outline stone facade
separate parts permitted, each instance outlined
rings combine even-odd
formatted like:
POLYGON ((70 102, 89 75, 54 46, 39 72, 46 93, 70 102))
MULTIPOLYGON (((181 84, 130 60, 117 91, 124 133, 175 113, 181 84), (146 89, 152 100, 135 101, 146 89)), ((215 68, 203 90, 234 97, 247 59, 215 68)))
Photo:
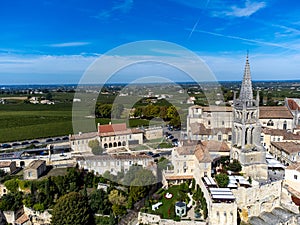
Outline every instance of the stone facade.
POLYGON ((272 106, 274 107, 267 106, 264 106, 260 107, 260 112, 259 118, 261 123, 263 127, 265 127, 273 129, 289 130, 291 131, 295 127, 294 124, 294 119, 292 114, 286 106, 272 106))
POLYGON ((24 180, 29 180, 38 179, 46 170, 46 161, 42 160, 34 160, 36 161, 32 161, 27 168, 24 169, 24 180))
POLYGON ((191 179, 195 177, 211 176, 211 164, 212 160, 208 151, 207 147, 200 142, 193 141, 182 142, 182 146, 173 149, 171 156, 171 161, 174 168, 173 170, 167 170, 163 171, 163 183, 166 187, 170 183, 177 183, 184 180, 191 179))
POLYGON ((163 137, 163 131, 162 127, 151 127, 149 128, 144 130, 144 135, 147 140, 149 140, 158 139, 163 137))
POLYGON ((271 145, 269 151, 274 157, 285 165, 288 166, 300 161, 300 143, 298 142, 271 142, 271 145))
POLYGON ((92 132, 88 133, 81 133, 74 135, 70 135, 70 137, 69 137, 71 149, 73 150, 73 154, 80 154, 88 152, 91 152, 91 148, 88 145, 89 142, 93 140, 98 140, 100 143, 100 139, 97 132, 92 132))
POLYGON ((83 168, 89 171, 93 171, 96 174, 102 175, 103 174, 107 171, 116 176, 118 172, 127 172, 131 166, 136 165, 134 164, 140 165, 146 168, 146 167, 150 166, 154 163, 154 159, 152 157, 144 155, 136 155, 138 156, 130 155, 103 155, 99 156, 89 156, 78 158, 78 163, 80 168, 83 168))
POLYGON ((143 144, 143 135, 144 131, 137 129, 130 129, 126 127, 126 124, 111 124, 103 125, 98 124, 98 132, 81 133, 74 135, 70 135, 70 145, 74 152, 74 154, 79 154, 89 152, 91 152, 91 148, 88 145, 89 141, 94 140, 98 140, 102 148, 107 149, 119 148, 123 147, 127 147, 131 145, 143 144))

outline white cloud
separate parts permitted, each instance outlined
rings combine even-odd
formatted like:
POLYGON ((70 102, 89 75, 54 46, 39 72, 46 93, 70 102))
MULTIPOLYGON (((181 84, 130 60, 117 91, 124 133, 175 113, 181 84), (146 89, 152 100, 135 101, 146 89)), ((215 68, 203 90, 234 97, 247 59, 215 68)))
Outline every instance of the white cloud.
POLYGON ((83 46, 88 45, 91 43, 89 42, 67 42, 63 43, 57 43, 48 45, 48 46, 53 47, 72 47, 83 46))
POLYGON ((238 17, 246 17, 250 16, 255 13, 259 10, 266 7, 266 3, 264 2, 254 2, 246 1, 246 4, 244 8, 240 8, 235 6, 232 7, 232 12, 228 12, 227 15, 230 15, 238 17))
POLYGON ((217 16, 223 16, 242 17, 248 17, 260 10, 266 7, 266 3, 264 2, 251 2, 250 0, 246 0, 245 5, 244 7, 239 7, 235 5, 230 7, 230 9, 228 10, 223 11, 219 12, 214 12, 214 15, 217 16))
POLYGON ((133 5, 133 0, 123 0, 123 1, 119 3, 114 5, 111 9, 101 11, 97 16, 94 16, 94 18, 101 19, 107 19, 111 17, 113 13, 119 11, 123 13, 128 13, 131 9, 133 5))

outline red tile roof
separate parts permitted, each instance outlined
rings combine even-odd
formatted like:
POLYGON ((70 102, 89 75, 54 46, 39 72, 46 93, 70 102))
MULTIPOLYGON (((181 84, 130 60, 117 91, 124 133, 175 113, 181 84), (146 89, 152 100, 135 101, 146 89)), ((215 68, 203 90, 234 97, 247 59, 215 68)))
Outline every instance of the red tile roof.
POLYGON ((296 110, 300 111, 300 106, 292 99, 287 99, 287 103, 289 108, 290 108, 290 110, 296 111, 296 110))
POLYGON ((115 132, 122 131, 126 131, 127 129, 126 123, 122 123, 120 124, 116 124, 100 125, 98 127, 98 132, 101 133, 115 132))

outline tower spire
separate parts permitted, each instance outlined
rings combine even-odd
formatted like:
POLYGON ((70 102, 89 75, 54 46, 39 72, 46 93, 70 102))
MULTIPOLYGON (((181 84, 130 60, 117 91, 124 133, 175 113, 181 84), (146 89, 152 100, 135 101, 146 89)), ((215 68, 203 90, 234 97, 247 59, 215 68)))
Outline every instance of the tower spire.
POLYGON ((252 84, 251 77, 250 66, 249 61, 248 50, 247 52, 246 62, 245 66, 243 79, 241 88, 239 98, 240 100, 245 101, 253 100, 252 84))

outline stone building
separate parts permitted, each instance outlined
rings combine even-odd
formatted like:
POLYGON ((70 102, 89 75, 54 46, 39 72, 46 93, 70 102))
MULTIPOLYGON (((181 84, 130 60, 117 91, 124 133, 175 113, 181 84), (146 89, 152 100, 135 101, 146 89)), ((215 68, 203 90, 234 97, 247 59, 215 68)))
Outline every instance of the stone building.
POLYGON ((296 142, 300 142, 300 135, 289 132, 285 130, 277 129, 264 128, 262 129, 261 138, 263 146, 267 149, 268 152, 271 147, 271 142, 291 142, 289 141, 296 142))
POLYGON ((195 141, 187 141, 182 143, 180 147, 173 149, 171 156, 171 161, 174 168, 171 170, 163 170, 163 185, 167 186, 172 183, 179 183, 186 180, 195 178, 195 176, 200 177, 207 176, 211 176, 211 164, 212 160, 208 151, 206 147, 201 142, 195 141))
POLYGON ((91 132, 89 133, 80 133, 72 135, 69 136, 69 138, 71 149, 72 149, 74 154, 79 154, 87 152, 91 152, 91 148, 88 145, 89 142, 93 140, 98 140, 100 144, 100 139, 97 132, 91 132))
POLYGON ((269 151, 274 157, 285 165, 288 166, 292 164, 300 161, 300 143, 298 142, 271 142, 271 145, 269 151))
POLYGON ((90 141, 94 140, 98 140, 101 147, 105 149, 109 149, 127 147, 131 145, 143 144, 143 135, 144 131, 140 129, 132 128, 134 129, 127 128, 126 123, 117 124, 113 124, 109 124, 103 125, 98 124, 98 132, 82 133, 71 135, 69 136, 70 141, 70 145, 74 152, 74 154, 78 153, 79 154, 89 152, 91 152, 91 148, 88 145, 90 141))
POLYGON ((3 170, 4 172, 9 174, 14 172, 14 170, 15 172, 17 168, 16 167, 16 162, 14 161, 0 161, 0 170, 3 170))
POLYGON ((102 147, 106 149, 113 148, 132 145, 143 144, 143 131, 139 129, 133 128, 134 129, 127 128, 126 123, 118 124, 111 124, 111 123, 107 125, 102 125, 98 124, 98 134, 100 138, 100 142, 102 147))
POLYGON ((144 129, 144 137, 148 140, 158 139, 163 137, 163 131, 162 127, 149 127, 148 129, 144 129))
POLYGON ((294 126, 294 118, 292 114, 286 106, 271 106, 273 107, 267 106, 261 106, 259 110, 259 119, 263 127, 267 127, 273 129, 289 130, 293 130, 294 126))
POLYGON ((124 154, 120 155, 107 155, 91 156, 81 157, 77 159, 79 167, 85 169, 89 171, 92 171, 96 174, 102 175, 103 174, 107 171, 114 175, 117 175, 119 171, 120 172, 127 172, 131 166, 136 165, 140 165, 146 168, 147 167, 151 168, 152 164, 154 163, 154 159, 152 157, 145 155, 126 155, 124 154))
POLYGON ((238 159, 242 166, 242 171, 248 176, 250 176, 255 179, 262 179, 266 180, 268 176, 267 173, 266 152, 261 143, 261 126, 259 120, 259 94, 257 94, 257 99, 253 99, 252 85, 249 60, 247 56, 243 79, 239 97, 238 99, 234 94, 233 109, 233 117, 232 136, 232 140, 231 159, 238 159))
POLYGON ((24 180, 29 180, 38 179, 46 170, 46 161, 42 160, 34 160, 29 164, 27 168, 24 169, 24 180))

